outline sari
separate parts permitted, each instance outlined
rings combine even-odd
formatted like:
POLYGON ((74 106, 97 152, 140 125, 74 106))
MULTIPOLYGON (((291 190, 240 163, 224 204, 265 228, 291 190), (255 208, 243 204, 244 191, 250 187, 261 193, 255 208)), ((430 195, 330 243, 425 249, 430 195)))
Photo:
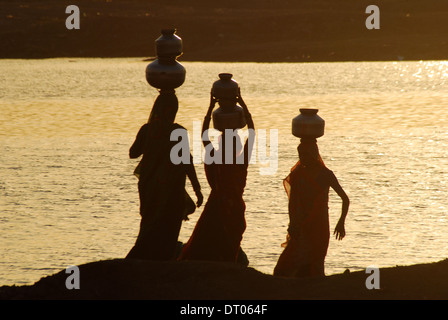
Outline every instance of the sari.
MULTIPOLYGON (((138 185, 140 204, 140 213, 141 217, 140 228, 135 244, 126 257, 130 259, 171 260, 175 259, 178 245, 178 238, 182 222, 188 214, 195 210, 195 205, 191 206, 191 200, 185 190, 186 177, 189 177, 193 185, 198 184, 194 167, 192 161, 188 164, 173 164, 170 158, 170 151, 177 141, 170 141, 171 131, 178 129, 185 129, 180 125, 164 118, 163 112, 171 106, 156 101, 150 116, 150 120, 140 128, 135 141, 130 150, 130 157, 135 158, 143 153, 138 172, 139 179, 138 185)), ((177 104, 173 112, 177 112, 177 104)))
POLYGON ((283 250, 275 267, 274 272, 275 276, 293 277, 324 276, 324 263, 328 248, 330 235, 329 225, 328 206, 329 182, 333 173, 331 170, 327 169, 319 156, 320 165, 317 174, 311 175, 305 166, 301 165, 300 161, 292 168, 290 173, 283 182, 289 200, 290 224, 288 230, 287 238, 286 242, 282 244, 283 250))
MULTIPOLYGON (((243 235, 246 228, 245 213, 246 206, 243 197, 244 190, 246 183, 248 163, 245 161, 240 164, 236 163, 230 164, 219 164, 215 163, 207 164, 207 160, 204 167, 207 180, 211 188, 211 191, 206 203, 203 211, 188 241, 184 246, 180 256, 178 260, 192 260, 236 262, 240 259, 244 260, 244 257, 238 255, 245 255, 240 248, 243 235)), ((244 150, 248 150, 247 141, 244 150)))

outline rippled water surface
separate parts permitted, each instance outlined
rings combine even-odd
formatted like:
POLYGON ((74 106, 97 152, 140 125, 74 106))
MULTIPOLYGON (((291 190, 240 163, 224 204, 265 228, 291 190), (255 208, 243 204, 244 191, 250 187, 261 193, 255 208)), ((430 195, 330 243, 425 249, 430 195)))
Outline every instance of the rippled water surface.
MULTIPOLYGON (((328 167, 333 170, 351 199, 351 205, 346 225, 347 237, 342 241, 331 240, 326 262, 326 274, 340 273, 346 269, 357 270, 371 265, 390 266, 437 261, 446 258, 448 238, 447 204, 448 194, 448 63, 437 61, 421 62, 317 63, 183 63, 187 70, 186 83, 176 91, 180 104, 177 120, 189 130, 192 141, 198 142, 198 129, 208 106, 210 89, 219 72, 231 72, 239 83, 256 125, 259 140, 265 132, 270 144, 264 158, 261 147, 257 149, 255 161, 250 167, 245 194, 247 227, 242 245, 250 260, 250 265, 263 272, 271 274, 282 248, 288 222, 287 201, 281 182, 297 159, 296 148, 299 140, 290 134, 291 119, 299 113, 299 108, 318 108, 320 116, 326 120, 326 134, 318 140, 321 154, 328 167), (262 175, 259 170, 268 168, 269 174, 262 175)), ((144 72, 147 63, 135 58, 123 59, 0 60, 0 285, 29 284, 69 266, 105 259, 124 257, 134 243, 139 227, 137 180, 132 174, 137 161, 128 159, 128 150, 139 128, 147 119, 157 92, 146 83, 144 72)), ((335 193, 330 191, 330 220, 332 230, 340 214, 341 202, 335 193)), ((187 241, 201 210, 183 225, 179 240, 187 241)), ((201 163, 196 168, 206 197, 209 191, 201 163)))

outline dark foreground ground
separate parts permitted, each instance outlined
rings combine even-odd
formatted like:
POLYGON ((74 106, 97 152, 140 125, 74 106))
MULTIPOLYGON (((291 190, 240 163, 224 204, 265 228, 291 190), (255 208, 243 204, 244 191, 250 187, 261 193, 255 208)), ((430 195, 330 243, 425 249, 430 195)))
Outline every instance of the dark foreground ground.
POLYGON ((378 0, 373 2, 365 0, 292 0, 277 1, 265 0, 231 0, 221 1, 195 0, 186 1, 182 0, 75 0, 71 1, 49 0, 30 1, 0 0, 0 58, 100 57, 151 57, 155 55, 154 41, 159 35, 162 28, 175 27, 184 41, 184 54, 180 59, 186 61, 245 61, 266 62, 408 60, 448 60, 448 1, 434 0, 378 0), (364 26, 367 18, 366 7, 371 4, 377 5, 380 10, 380 30, 369 30, 364 26), (64 24, 70 14, 65 13, 67 5, 77 5, 80 10, 80 30, 68 30, 64 24))
POLYGON ((448 299, 448 259, 440 262, 380 269, 380 289, 366 289, 366 280, 370 275, 362 271, 333 275, 318 279, 289 279, 276 277, 258 272, 254 269, 234 264, 224 264, 208 262, 158 262, 116 259, 89 263, 80 266, 80 289, 67 290, 65 283, 68 276, 64 270, 54 275, 43 278, 31 286, 0 286, 0 299, 8 300, 87 299, 103 300, 112 299, 193 300, 305 300, 309 299, 326 300, 419 300, 423 299, 434 300, 448 299))

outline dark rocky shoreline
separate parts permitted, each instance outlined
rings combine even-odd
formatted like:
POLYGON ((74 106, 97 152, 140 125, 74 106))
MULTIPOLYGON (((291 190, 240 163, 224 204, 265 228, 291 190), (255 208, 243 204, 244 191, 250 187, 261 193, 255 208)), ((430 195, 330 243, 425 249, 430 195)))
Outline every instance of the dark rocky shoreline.
POLYGON ((369 275, 362 271, 344 273, 321 278, 287 279, 264 274, 254 269, 231 263, 197 262, 161 262, 137 260, 114 259, 89 263, 79 266, 80 274, 80 289, 68 290, 65 285, 68 274, 63 270, 53 275, 45 277, 31 286, 0 286, 0 300, 7 300, 443 300, 448 299, 448 259, 433 263, 380 269, 380 289, 367 289, 365 283, 369 275))
POLYGON ((0 0, 0 11, 2 15, 0 22, 0 58, 104 57, 155 57, 154 41, 159 35, 162 28, 175 27, 184 41, 184 53, 180 60, 190 61, 299 62, 336 61, 448 60, 448 25, 446 18, 448 11, 448 2, 436 0, 379 0, 374 3, 380 8, 380 30, 368 30, 364 24, 368 16, 365 12, 371 2, 366 0, 310 0, 274 2, 269 0, 231 0, 217 3, 204 0, 183 1, 177 0, 167 2, 163 0, 75 0, 68 3, 55 0, 21 1, 0 0), (65 11, 68 4, 78 6, 80 11, 80 30, 68 30, 64 24, 69 15, 65 11))

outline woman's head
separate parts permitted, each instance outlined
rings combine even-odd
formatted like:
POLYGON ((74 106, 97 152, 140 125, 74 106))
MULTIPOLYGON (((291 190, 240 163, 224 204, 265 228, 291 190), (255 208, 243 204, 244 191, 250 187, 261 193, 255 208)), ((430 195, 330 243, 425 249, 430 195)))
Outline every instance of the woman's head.
POLYGON ((178 100, 175 94, 170 92, 168 93, 161 92, 161 94, 157 97, 150 115, 150 121, 155 120, 160 120, 165 123, 173 123, 175 119, 178 109, 178 100))
POLYGON ((317 144, 316 139, 301 139, 301 143, 299 145, 297 149, 299 154, 300 163, 306 166, 320 165, 324 165, 323 161, 319 153, 319 150, 317 144))

